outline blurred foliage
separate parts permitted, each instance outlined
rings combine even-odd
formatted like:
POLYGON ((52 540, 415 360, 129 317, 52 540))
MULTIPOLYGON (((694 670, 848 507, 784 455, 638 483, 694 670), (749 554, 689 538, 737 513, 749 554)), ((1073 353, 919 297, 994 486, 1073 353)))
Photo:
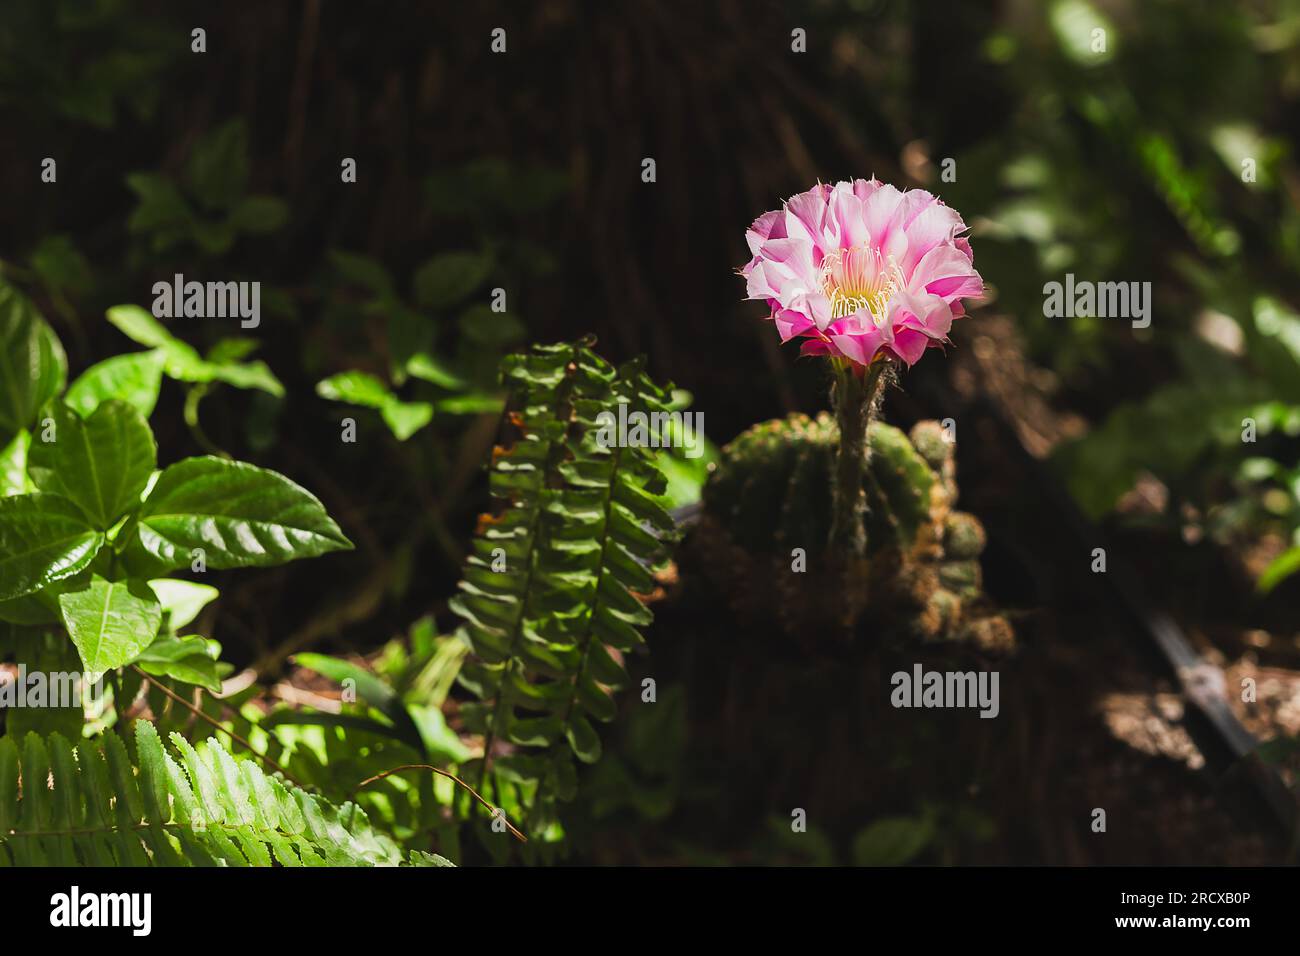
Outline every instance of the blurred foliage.
MULTIPOLYGON (((259 727, 259 684, 201 706, 339 799, 366 776, 415 759, 457 758, 454 676, 465 644, 435 627, 488 494, 482 465, 501 425, 500 357, 523 343, 598 332, 610 358, 648 351, 653 372, 690 385, 669 407, 705 409, 719 443, 756 422, 798 409, 825 385, 802 366, 790 372, 755 345, 755 316, 734 303, 743 224, 814 179, 869 175, 930 188, 965 215, 994 309, 1010 314, 1059 411, 1081 416, 1089 429, 1054 453, 1059 475, 1088 514, 1113 517, 1136 482, 1153 476, 1169 493, 1153 520, 1169 532, 1195 528, 1240 553, 1266 540, 1267 561, 1250 567, 1260 590, 1295 588, 1300 558, 1300 1, 1048 0, 952 5, 870 0, 694 5, 663 17, 652 4, 551 4, 531 19, 505 4, 325 6, 315 23, 296 5, 232 5, 207 11, 208 53, 190 52, 191 7, 162 0, 12 0, 0 5, 0 168, 10 189, 0 269, 56 326, 76 370, 65 400, 83 413, 110 390, 142 412, 174 455, 212 451, 303 474, 360 549, 358 565, 231 580, 199 619, 232 659, 269 677, 309 644, 337 650, 348 667, 382 635, 403 634, 373 665, 392 693, 343 706, 342 723, 259 727), (153 283, 173 277, 261 282, 263 323, 246 335, 216 321, 158 321, 147 314, 153 283), (1046 318, 1043 286, 1069 273, 1090 281, 1151 281, 1155 315, 1146 330, 1110 318, 1046 318), (512 20, 511 58, 486 71, 485 25, 507 12, 512 20), (628 173, 653 149, 661 175, 654 193, 628 173), (809 54, 788 54, 790 23, 808 27, 809 54), (58 160, 58 185, 38 181, 43 157, 58 160), (340 182, 340 157, 357 159, 357 182, 340 182), (342 415, 354 416, 358 442, 339 441, 342 415), (143 348, 122 355, 123 334, 143 348)), ((582 781, 591 788, 572 815, 663 820, 697 812, 676 759, 691 707, 668 687, 582 781)), ((946 809, 918 807, 795 851, 775 835, 789 820, 761 823, 763 859, 936 861, 959 832, 985 832, 946 809)), ((428 776, 387 778, 356 798, 374 818, 416 844, 430 839, 455 858, 451 783, 428 776)), ((709 443, 701 459, 660 452, 665 507, 694 503, 717 451, 709 443)), ((230 674, 209 645, 157 648, 156 670, 203 685, 230 674)), ((145 700, 167 730, 195 720, 129 673, 114 693, 145 700)), ((0 424, 0 483, 9 494, 25 492, 23 441, 0 424)), ((705 846, 676 846, 681 859, 717 859, 705 846)))
MULTIPOLYGON (((1089 0, 1055 0, 1039 9, 1009 5, 1004 20, 992 23, 980 50, 1019 97, 999 127, 958 155, 958 178, 943 193, 972 223, 981 269, 995 290, 994 307, 1015 315, 1033 358, 1056 374, 1059 401, 1095 420, 1096 428, 1056 452, 1058 470, 1086 512, 1097 518, 1112 510, 1142 474, 1154 476, 1170 490, 1164 517, 1176 529, 1191 509, 1219 541, 1248 540, 1273 530, 1300 545, 1294 486, 1284 478, 1300 461, 1300 323, 1295 308, 1300 260, 1300 175, 1296 165, 1294 107, 1300 87, 1300 7, 1294 3, 1094 3, 1089 0), (1154 303, 1151 327, 1138 330, 1122 319, 1044 317, 1044 285, 1068 274, 1080 280, 1152 282, 1154 303)), ((1295 556, 1267 571, 1262 585, 1276 584, 1295 556)))

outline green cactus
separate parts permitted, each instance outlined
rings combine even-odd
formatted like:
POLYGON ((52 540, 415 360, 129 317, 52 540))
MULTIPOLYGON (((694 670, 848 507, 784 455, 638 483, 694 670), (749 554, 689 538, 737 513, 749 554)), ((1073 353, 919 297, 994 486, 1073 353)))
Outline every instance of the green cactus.
POLYGON ((814 419, 801 414, 756 425, 728 444, 705 489, 703 527, 698 535, 708 567, 721 582, 738 610, 756 620, 779 620, 786 631, 804 637, 846 627, 926 639, 970 640, 987 649, 1005 649, 1013 639, 1005 620, 983 609, 979 556, 986 542, 983 528, 974 516, 951 509, 957 494, 953 449, 938 422, 921 422, 908 434, 878 420, 867 431, 867 457, 864 473, 866 555, 863 559, 832 553, 827 546, 832 516, 831 478, 838 438, 836 421, 825 412, 814 419))

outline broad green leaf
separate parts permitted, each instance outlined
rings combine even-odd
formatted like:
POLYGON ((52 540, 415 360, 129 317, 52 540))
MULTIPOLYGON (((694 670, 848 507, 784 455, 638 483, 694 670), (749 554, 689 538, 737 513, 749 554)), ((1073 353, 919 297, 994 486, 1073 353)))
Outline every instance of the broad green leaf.
POLYGON ((64 622, 87 671, 96 674, 131 663, 154 641, 161 623, 162 611, 157 599, 143 580, 110 581, 93 574, 85 589, 60 594, 59 601, 64 622))
POLYGON ((62 390, 66 380, 66 358, 61 344, 53 331, 27 299, 9 284, 0 279, 0 442, 7 444, 16 432, 31 425, 43 405, 62 390))
POLYGON ((284 394, 283 386, 262 360, 245 363, 216 358, 221 354, 215 348, 212 357, 204 359, 194 347, 172 335, 153 315, 136 305, 119 305, 109 309, 107 313, 110 322, 135 342, 159 351, 163 358, 165 374, 176 380, 193 383, 223 382, 241 388, 262 390, 278 397, 284 394))
POLYGON ((212 380, 210 365, 202 359, 196 349, 174 336, 150 313, 137 305, 119 305, 108 309, 107 316, 110 322, 131 339, 141 345, 160 350, 164 359, 164 368, 167 375, 177 380, 198 383, 212 380))
POLYGON ((450 390, 459 390, 467 387, 468 383, 449 369, 444 362, 428 352, 417 352, 406 362, 406 372, 411 376, 450 390))
POLYGON ((348 371, 331 376, 319 382, 316 387, 317 394, 323 398, 378 409, 395 397, 388 388, 377 376, 361 371, 348 371))
POLYGON ((403 402, 376 376, 360 371, 351 371, 337 374, 317 383, 317 394, 329 400, 339 401, 380 410, 383 420, 398 439, 404 441, 430 421, 433 416, 433 407, 425 402, 403 402))
POLYGON ((471 758, 471 752, 462 742, 459 737, 448 725, 441 709, 437 707, 412 704, 407 709, 419 730, 426 751, 431 758, 457 763, 461 763, 471 758))
POLYGON ((434 413, 433 406, 423 402, 404 402, 391 397, 381 408, 381 416, 395 436, 400 441, 404 441, 431 421, 434 413))
POLYGON ((660 496, 665 507, 675 508, 693 504, 701 500, 703 488, 707 481, 710 465, 717 457, 716 451, 692 460, 676 455, 677 449, 663 449, 656 455, 656 463, 666 478, 667 484, 664 494, 660 496))
POLYGON ((151 415, 159 395, 163 369, 166 361, 164 352, 158 349, 115 356, 91 366, 70 385, 63 399, 83 417, 88 417, 105 401, 112 399, 121 400, 135 407, 146 420, 151 415))
POLYGON ((186 231, 193 218, 193 212, 175 184, 163 177, 150 173, 136 173, 126 176, 126 183, 140 201, 127 220, 128 229, 132 234, 147 233, 166 233, 162 238, 173 241, 186 231))
POLYGON ((89 579, 91 573, 87 567, 73 575, 48 584, 38 590, 20 597, 0 602, 0 619, 25 626, 38 627, 50 624, 59 624, 61 620, 58 596, 66 591, 81 589, 89 579))
POLYGON ((46 283, 61 290, 82 293, 92 285, 93 277, 89 263, 68 235, 52 235, 42 238, 30 256, 30 262, 33 269, 46 283))
POLYGON ((159 601, 163 610, 168 616, 168 625, 174 631, 186 626, 194 620, 204 607, 219 596, 219 589, 210 585, 180 579, 158 578, 148 582, 159 601))
POLYGON ((90 524, 79 508, 68 500, 56 495, 37 493, 0 499, 0 600, 6 600, 34 592, 53 582, 72 576, 87 566, 104 542, 104 535, 90 524))
MULTIPOLYGON (((115 306, 108 309, 106 315, 110 322, 132 340, 149 348, 165 348, 178 340, 150 313, 139 306, 131 304, 115 306)), ((170 289, 163 294, 170 295, 170 289)))
POLYGON ((221 363, 205 362, 207 372, 212 380, 219 381, 243 389, 257 389, 278 397, 283 397, 285 390, 282 384, 262 359, 246 363, 225 362, 221 363))
POLYGON ((210 349, 204 360, 212 380, 219 381, 241 388, 262 390, 277 397, 285 395, 283 385, 262 360, 248 362, 242 361, 257 349, 260 343, 254 339, 243 337, 229 337, 221 340, 210 349))
POLYGON ((56 609, 52 611, 43 599, 45 592, 29 594, 0 602, 0 622, 7 622, 24 626, 33 626, 58 623, 60 619, 56 609))
POLYGON ((240 362, 247 358, 257 350, 260 344, 256 339, 239 336, 230 336, 220 340, 210 349, 205 357, 207 361, 217 364, 227 364, 240 362))
POLYGON ((50 411, 55 425, 51 441, 34 440, 29 452, 28 471, 38 490, 63 496, 80 506, 95 527, 107 531, 126 512, 135 507, 156 465, 156 445, 148 423, 136 408, 118 399, 105 402, 87 419, 83 419, 62 402, 54 404, 50 411))
POLYGON ((319 673, 341 684, 346 681, 351 681, 356 693, 356 703, 379 710, 392 722, 393 726, 384 732, 388 735, 406 742, 418 750, 423 743, 419 729, 396 691, 376 675, 362 667, 341 659, 313 653, 304 653, 294 656, 294 663, 319 673))
POLYGON ((15 662, 25 665, 28 674, 42 673, 48 676, 45 701, 41 702, 28 697, 27 706, 7 709, 5 720, 5 734, 20 740, 28 731, 43 735, 58 732, 75 739, 80 738, 84 722, 82 698, 74 694, 66 703, 70 706, 58 706, 65 702, 56 690, 71 690, 57 675, 73 674, 81 670, 77 652, 60 629, 39 628, 30 630, 22 629, 16 631, 15 662))
POLYGON ((426 261, 414 275, 415 299, 418 305, 429 308, 443 308, 460 303, 481 286, 491 271, 494 262, 490 254, 461 252, 439 254, 426 261))
POLYGON ((406 743, 418 752, 418 740, 405 740, 397 734, 396 728, 391 724, 355 713, 332 713, 285 708, 271 713, 258 723, 259 729, 268 730, 281 727, 315 727, 338 728, 360 731, 406 743))
POLYGON ((20 429, 0 452, 0 497, 24 494, 34 490, 27 475, 26 466, 31 433, 24 429, 20 429))
POLYGON ((314 653, 303 653, 293 656, 293 663, 313 671, 341 684, 346 680, 352 680, 359 702, 385 712, 395 706, 401 706, 395 690, 372 672, 354 663, 335 657, 314 653))
POLYGON ((142 506, 137 519, 138 545, 164 566, 174 568, 189 566, 193 549, 202 549, 208 568, 265 566, 353 547, 317 498, 281 474, 249 464, 208 456, 185 459, 165 468, 142 506))
POLYGON ((208 641, 198 636, 180 637, 161 636, 141 652, 136 662, 141 669, 154 676, 169 677, 187 683, 204 687, 214 693, 219 693, 222 686, 215 659, 208 641))

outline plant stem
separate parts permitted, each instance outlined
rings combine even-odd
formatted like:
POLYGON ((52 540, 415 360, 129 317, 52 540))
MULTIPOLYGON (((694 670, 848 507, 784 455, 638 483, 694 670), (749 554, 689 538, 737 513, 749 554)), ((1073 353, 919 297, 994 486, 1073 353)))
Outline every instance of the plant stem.
POLYGON ((224 733, 243 746, 256 757, 281 774, 290 782, 305 790, 306 786, 268 755, 260 752, 246 739, 224 725, 187 700, 175 693, 135 664, 131 664, 130 667, 144 680, 152 685, 167 697, 189 710, 195 716, 206 722, 219 731, 224 733))
POLYGON ((866 550, 866 535, 863 520, 866 507, 863 479, 868 457, 867 430, 879 406, 879 400, 890 366, 886 360, 875 361, 861 371, 851 362, 836 360, 833 399, 839 432, 832 497, 832 520, 828 543, 831 556, 862 557, 866 550))
MULTIPOLYGON (((363 781, 354 788, 354 793, 372 783, 402 771, 414 769, 427 770, 451 780, 469 792, 480 804, 486 808, 495 816, 499 808, 494 807, 474 789, 453 773, 430 765, 420 764, 410 764, 397 767, 370 777, 363 781)), ((500 816, 504 824, 515 837, 522 842, 528 842, 527 837, 515 827, 505 817, 503 811, 500 816)))

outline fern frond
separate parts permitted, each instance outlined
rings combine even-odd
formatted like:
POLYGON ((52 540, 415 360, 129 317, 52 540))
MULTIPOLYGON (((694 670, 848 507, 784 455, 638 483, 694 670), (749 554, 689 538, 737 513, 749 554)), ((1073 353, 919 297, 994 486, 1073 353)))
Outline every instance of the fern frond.
POLYGON ((647 378, 639 361, 616 369, 582 343, 537 348, 506 360, 505 377, 511 387, 518 441, 495 454, 489 485, 500 507, 499 517, 484 520, 453 606, 463 619, 476 659, 463 666, 460 681, 482 700, 460 709, 468 730, 484 734, 485 752, 479 778, 505 808, 528 812, 529 825, 542 828, 553 822, 553 800, 571 798, 576 784, 574 757, 588 763, 600 758, 600 739, 591 722, 612 720, 616 707, 611 692, 627 680, 618 656, 642 644, 640 631, 653 617, 636 595, 654 590, 651 570, 664 560, 674 522, 655 499, 665 485, 651 446, 601 441, 602 413, 667 413, 668 393, 647 378), (509 754, 494 755, 498 741, 511 745, 509 754))
POLYGON ((131 866, 227 865, 232 866, 289 866, 450 865, 440 857, 413 853, 407 862, 392 839, 372 828, 362 811, 350 802, 339 807, 264 773, 254 761, 235 758, 215 737, 196 747, 175 732, 170 736, 177 757, 169 753, 151 722, 135 721, 135 763, 121 738, 109 731, 96 741, 82 741, 74 748, 63 736, 28 734, 20 750, 11 737, 0 738, 0 865, 131 866))

